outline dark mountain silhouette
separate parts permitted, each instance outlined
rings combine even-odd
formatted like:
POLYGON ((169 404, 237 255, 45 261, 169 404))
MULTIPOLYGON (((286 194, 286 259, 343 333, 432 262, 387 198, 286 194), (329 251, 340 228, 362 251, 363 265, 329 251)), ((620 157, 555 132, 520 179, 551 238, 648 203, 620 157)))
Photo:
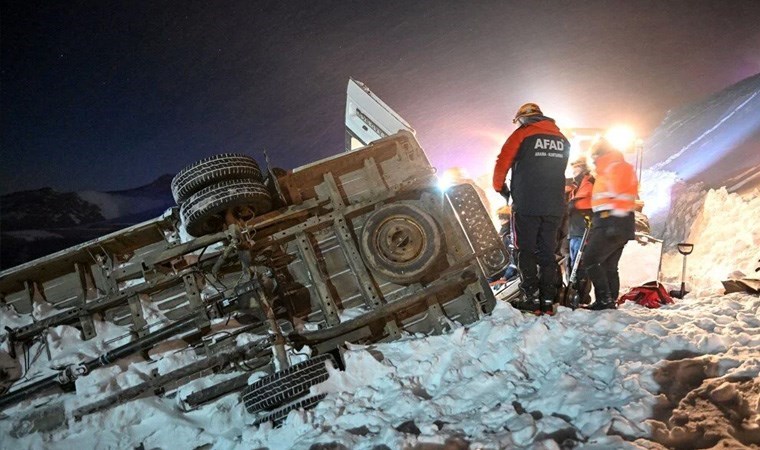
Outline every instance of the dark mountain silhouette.
POLYGON ((65 193, 57 192, 50 188, 11 193, 0 197, 0 228, 4 231, 73 227, 95 222, 105 220, 100 209, 95 205, 82 199, 78 194, 73 192, 65 193))
POLYGON ((105 192, 89 191, 61 193, 49 188, 16 192, 0 196, 0 268, 5 269, 107 234, 123 228, 155 218, 174 205, 169 183, 174 176, 167 174, 160 177, 150 184, 127 190, 105 192))

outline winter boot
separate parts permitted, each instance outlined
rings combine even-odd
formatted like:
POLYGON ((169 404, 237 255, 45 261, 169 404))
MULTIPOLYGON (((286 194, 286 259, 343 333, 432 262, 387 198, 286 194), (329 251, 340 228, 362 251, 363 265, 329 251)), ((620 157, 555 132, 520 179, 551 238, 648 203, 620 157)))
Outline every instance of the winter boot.
POLYGON ((544 314, 552 316, 556 313, 555 306, 553 299, 543 299, 542 298, 540 308, 541 306, 541 313, 544 314))
POLYGON ((589 306, 589 309, 594 310, 616 309, 616 303, 609 295, 605 297, 598 297, 594 303, 589 306))
POLYGON ((610 292, 610 298, 616 305, 619 297, 620 284, 618 272, 619 271, 615 270, 608 273, 608 281, 610 292))
POLYGON ((594 286, 596 301, 588 308, 594 310, 615 309, 615 300, 612 299, 607 272, 600 264, 594 264, 587 267, 587 273, 594 286))
POLYGON ((540 316, 541 312, 541 304, 538 299, 539 295, 538 289, 522 289, 523 295, 519 300, 513 302, 513 306, 517 309, 522 311, 531 312, 540 316))
POLYGON ((587 305, 591 302, 590 291, 591 291, 592 283, 587 279, 582 279, 577 282, 578 288, 577 292, 578 294, 579 304, 587 305))

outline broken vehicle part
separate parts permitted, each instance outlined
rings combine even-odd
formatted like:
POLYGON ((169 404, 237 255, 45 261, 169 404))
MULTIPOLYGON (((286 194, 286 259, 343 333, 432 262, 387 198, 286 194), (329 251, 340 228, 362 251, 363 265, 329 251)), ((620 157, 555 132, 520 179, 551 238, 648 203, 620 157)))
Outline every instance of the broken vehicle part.
MULTIPOLYGON (((144 350, 160 338, 191 334, 206 358, 228 354, 230 344, 206 339, 211 326, 222 327, 232 319, 246 325, 246 334, 271 337, 251 367, 240 362, 250 355, 224 357, 225 363, 209 358, 171 372, 152 385, 134 386, 94 408, 107 407, 149 393, 157 386, 177 385, 211 370, 239 371, 237 381, 197 395, 198 402, 237 390, 242 376, 252 367, 272 373, 289 365, 288 349, 308 345, 314 358, 331 353, 346 342, 369 343, 395 340, 405 333, 442 333, 452 322, 471 323, 493 310, 496 301, 487 279, 507 266, 508 254, 473 186, 465 183, 440 192, 434 168, 410 131, 400 131, 349 153, 342 153, 284 173, 270 170, 265 184, 261 182, 250 164, 228 179, 208 163, 197 163, 198 175, 186 170, 178 207, 159 218, 71 248, 0 273, 0 300, 27 322, 8 331, 6 344, 9 356, 21 362, 25 353, 48 329, 65 325, 77 328, 83 340, 100 339, 94 321, 107 321, 131 335, 132 343, 114 349, 106 361, 144 350), (183 225, 192 238, 186 240, 181 232, 183 225), (41 317, 38 310, 51 311, 41 317)), ((7 407, 60 385, 57 376, 15 387, 12 393, 0 396, 0 403, 7 407)), ((68 379, 97 369, 104 360, 100 358, 71 366, 68 379)), ((294 404, 283 404, 256 421, 281 420, 294 404)), ((295 404, 314 405, 320 396, 299 397, 295 404)), ((231 155, 206 160, 228 163, 231 155)))

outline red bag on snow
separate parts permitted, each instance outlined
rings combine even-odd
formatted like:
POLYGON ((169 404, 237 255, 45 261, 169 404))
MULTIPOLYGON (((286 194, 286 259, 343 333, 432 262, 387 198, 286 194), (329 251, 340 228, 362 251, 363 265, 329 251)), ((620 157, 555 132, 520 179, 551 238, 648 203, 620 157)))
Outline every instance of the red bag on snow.
POLYGON ((618 300, 617 304, 621 304, 629 300, 648 308, 658 308, 662 305, 675 303, 664 286, 660 283, 656 281, 652 281, 637 287, 632 288, 629 292, 624 295, 618 300))

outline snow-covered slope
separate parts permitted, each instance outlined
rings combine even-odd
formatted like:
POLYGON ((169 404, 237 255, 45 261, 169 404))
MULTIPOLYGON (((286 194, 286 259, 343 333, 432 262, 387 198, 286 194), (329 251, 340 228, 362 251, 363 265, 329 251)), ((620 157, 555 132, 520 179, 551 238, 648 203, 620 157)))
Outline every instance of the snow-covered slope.
POLYGON ((49 188, 43 188, 36 190, 15 192, 0 197, 0 216, 2 220, 1 225, 3 231, 51 228, 61 228, 77 226, 104 220, 105 218, 100 209, 74 192, 64 193, 57 192, 49 188))
MULTIPOLYGON (((727 191, 748 194, 760 187, 760 73, 742 81, 701 101, 670 113, 645 143, 644 160, 647 170, 643 171, 639 194, 645 202, 644 213, 649 216, 653 236, 666 239, 666 247, 678 241, 668 241, 672 236, 672 223, 677 222, 684 227, 683 217, 671 208, 696 209, 691 201, 695 199, 700 203, 702 199, 694 196, 695 192, 715 188, 725 187, 727 191), (671 227, 671 236, 665 235, 666 226, 671 227)), ((686 234, 675 239, 684 239, 686 234)))
POLYGON ((738 83, 701 101, 670 113, 645 144, 644 164, 655 170, 673 172, 686 183, 703 182, 709 187, 719 187, 724 185, 726 180, 753 168, 760 166, 760 73, 738 83))
POLYGON ((146 213, 152 213, 156 211, 162 211, 174 204, 170 189, 172 175, 163 175, 150 184, 129 190, 104 192, 92 191, 86 191, 78 192, 79 197, 92 204, 98 206, 106 221, 119 218, 140 216, 143 221, 159 215, 155 214, 148 217, 144 217, 146 213))

